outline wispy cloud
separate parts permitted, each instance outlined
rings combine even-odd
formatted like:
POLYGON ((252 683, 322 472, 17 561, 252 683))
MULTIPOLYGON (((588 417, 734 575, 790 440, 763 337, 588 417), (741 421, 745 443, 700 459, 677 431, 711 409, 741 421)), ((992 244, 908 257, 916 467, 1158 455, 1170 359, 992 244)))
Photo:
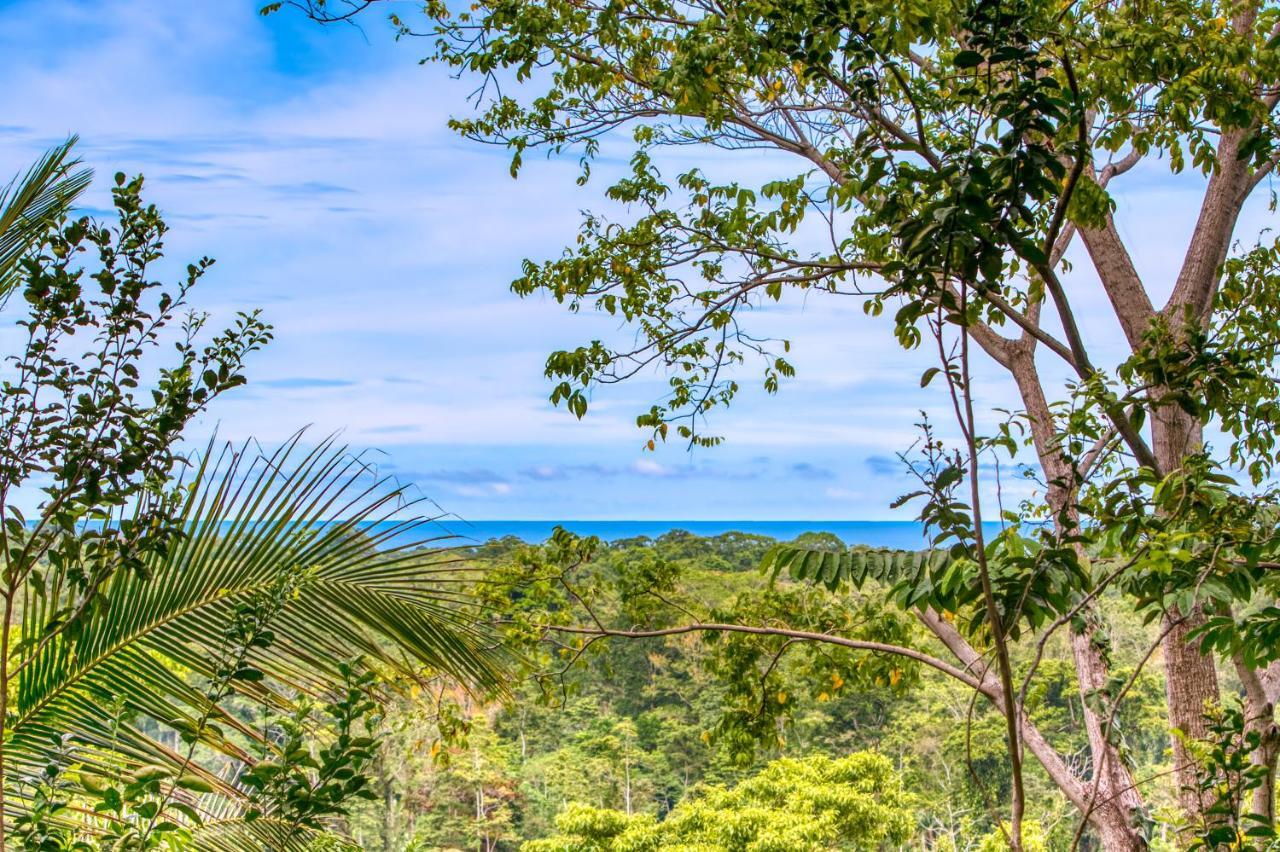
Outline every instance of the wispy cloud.
POLYGON ((505 478, 490 470, 484 469, 475 469, 453 470, 442 469, 417 473, 409 473, 401 474, 406 478, 420 481, 443 482, 453 484, 465 484, 469 485, 480 484, 490 485, 496 483, 506 483, 505 478))
POLYGON ((458 485, 453 488, 453 492, 460 496, 474 498, 483 498, 495 496, 504 496, 512 493, 512 486, 505 482, 494 482, 478 485, 458 485))
POLYGON ((284 184, 270 185, 266 187, 269 191, 281 196, 296 198, 339 195, 356 195, 357 191, 349 187, 313 180, 291 184, 284 184))
POLYGON ((551 482, 562 481, 578 477, 594 477, 598 478, 618 476, 621 472, 620 468, 597 464, 572 464, 568 465, 540 464, 522 469, 519 473, 521 477, 540 482, 551 482))
POLYGON ((289 377, 277 379, 259 380, 255 383, 268 387, 282 389, 308 389, 352 387, 358 382, 351 380, 310 377, 289 377))
POLYGON ((841 501, 850 501, 862 499, 866 496, 859 492, 841 487, 830 487, 823 490, 824 496, 830 499, 841 501))
POLYGON ((638 459, 630 465, 630 471, 644 477, 669 477, 677 474, 677 471, 671 467, 660 463, 652 459, 638 459))
POLYGON ((869 456, 863 460, 866 469, 876 476, 893 476, 902 473, 904 468, 903 463, 898 458, 878 454, 869 456))
POLYGON ((834 472, 827 468, 818 466, 809 462, 799 462, 791 465, 788 469, 792 475, 802 479, 813 480, 827 480, 835 478, 834 472))
POLYGON ((372 426, 365 429, 365 433, 376 435, 391 435, 416 433, 420 431, 421 427, 415 424, 389 424, 378 426, 372 426))
MULTIPOLYGON (((6 54, 6 123, 0 127, 0 172, 17 174, 42 148, 76 130, 83 136, 82 155, 105 177, 118 169, 148 175, 148 192, 175 225, 167 238, 173 276, 191 259, 208 253, 219 260, 195 295, 196 307, 228 321, 237 310, 264 306, 277 338, 249 364, 250 387, 221 401, 203 427, 232 438, 283 439, 304 422, 386 450, 402 476, 439 495, 446 508, 473 517, 826 517, 834 503, 846 517, 885 517, 902 466, 893 458, 924 408, 943 429, 951 420, 941 388, 917 387, 931 354, 899 350, 883 320, 863 316, 859 300, 811 296, 764 307, 749 316, 751 334, 789 338, 798 375, 773 398, 752 381, 756 365, 747 365, 739 399, 710 425, 729 440, 722 448, 689 454, 675 444, 641 456, 634 418, 668 390, 661 374, 598 391, 583 422, 550 407, 543 368, 546 352, 592 339, 619 340, 629 334, 608 317, 568 313, 550 300, 519 300, 507 288, 525 258, 555 257, 576 235, 582 209, 619 213, 600 193, 605 181, 627 168, 625 160, 602 159, 587 187, 575 187, 573 158, 530 159, 519 182, 509 180, 505 152, 461 143, 445 127, 449 114, 467 114, 470 82, 451 79, 448 69, 419 66, 419 50, 394 40, 382 25, 321 30, 291 14, 260 18, 251 4, 178 4, 161 0, 11 0, 0 9, 0 46, 6 54)), ((1193 225, 1154 173, 1134 172, 1117 191, 1121 228, 1135 245, 1135 261, 1152 280, 1173 281, 1166 237, 1193 225)), ((744 180, 776 178, 776 159, 697 151, 700 167, 744 180)), ((1081 299, 1078 320, 1100 347, 1100 364, 1116 336, 1102 296, 1081 299)), ((1015 404, 1010 386, 981 382, 980 410, 1015 404)), ((85 201, 95 212, 109 213, 108 181, 101 180, 85 201)), ((693 152, 675 152, 665 167, 689 160, 693 152)), ((1045 376, 1066 375, 1046 361, 1045 376)))

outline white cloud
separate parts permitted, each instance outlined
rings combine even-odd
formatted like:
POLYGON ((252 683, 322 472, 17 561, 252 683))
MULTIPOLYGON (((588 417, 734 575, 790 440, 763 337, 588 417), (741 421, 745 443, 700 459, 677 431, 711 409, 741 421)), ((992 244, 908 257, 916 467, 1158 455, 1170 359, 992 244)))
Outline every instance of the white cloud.
MULTIPOLYGON (((590 414, 581 422, 549 406, 542 362, 551 349, 627 336, 611 319, 568 313, 547 299, 517 300, 506 289, 524 257, 552 257, 573 240, 581 208, 613 209, 599 198, 603 180, 618 164, 603 162, 587 189, 573 186, 576 164, 530 157, 520 181, 509 179, 503 152, 460 143, 444 126, 447 115, 466 112, 470 83, 416 63, 425 45, 393 42, 381 27, 320 29, 285 14, 263 21, 249 4, 177 4, 157 0, 26 0, 0 10, 0 46, 6 51, 6 124, 18 127, 0 133, 0 172, 17 173, 42 147, 72 131, 83 133, 83 153, 104 178, 117 169, 146 172, 152 196, 171 217, 170 251, 176 265, 205 252, 220 259, 196 298, 223 320, 242 307, 262 306, 277 329, 277 340, 251 364, 249 386, 220 404, 203 428, 220 423, 223 436, 280 440, 307 422, 323 432, 341 428, 354 443, 386 447, 425 470, 472 467, 498 470, 501 480, 443 485, 467 509, 497 512, 516 501, 539 515, 821 515, 827 500, 856 515, 883 517, 890 494, 833 487, 822 492, 781 472, 789 462, 818 464, 846 483, 866 474, 865 458, 887 456, 911 443, 919 409, 928 409, 945 434, 951 419, 941 387, 920 390, 917 379, 934 355, 899 350, 885 320, 863 316, 860 298, 809 296, 757 311, 749 319, 751 332, 792 339, 797 376, 773 399, 758 389, 758 364, 744 369, 742 397, 708 427, 730 439, 726 447, 688 456, 678 441, 631 462, 643 438, 633 417, 662 397, 661 376, 594 393, 590 414), (747 460, 765 454, 779 458, 773 480, 747 460), (749 470, 766 478, 748 487, 734 478, 749 470), (645 488, 628 487, 620 471, 645 478, 645 488)), ((1168 250, 1192 225, 1191 193, 1171 189, 1159 164, 1117 183, 1122 232, 1134 241, 1136 262, 1153 281, 1170 281, 1178 256, 1168 250)), ((1120 351, 1109 309, 1078 250, 1069 283, 1086 333, 1109 359, 1120 351)), ((776 176, 777 157, 680 151, 670 157, 725 175, 776 176)), ((981 408, 1014 404, 1010 384, 981 385, 981 408)), ((1245 215, 1245 233, 1263 221, 1260 208, 1245 215)), ((1045 359, 1043 375, 1064 379, 1063 368, 1045 359)), ((105 207, 104 179, 90 200, 105 207)))
POLYGON ((650 477, 665 477, 673 475, 673 470, 667 466, 650 459, 638 459, 631 464, 630 469, 634 472, 640 475, 650 477))

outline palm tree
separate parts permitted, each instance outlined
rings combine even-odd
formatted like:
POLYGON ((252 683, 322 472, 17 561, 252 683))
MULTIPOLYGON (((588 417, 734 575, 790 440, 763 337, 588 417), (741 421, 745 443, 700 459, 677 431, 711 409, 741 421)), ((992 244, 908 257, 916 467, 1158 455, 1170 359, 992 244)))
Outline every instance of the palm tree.
MULTIPOLYGON (((273 743, 232 709, 236 700, 287 712, 301 695, 321 695, 343 685, 342 663, 357 655, 382 672, 412 679, 439 672, 479 689, 499 687, 500 656, 464 613, 466 570, 425 518, 394 520, 407 506, 402 489, 372 476, 367 465, 330 440, 306 450, 297 436, 271 454, 229 448, 198 466, 178 521, 187 534, 166 553, 152 556, 144 572, 116 572, 102 588, 104 604, 88 612, 82 625, 41 640, 60 602, 31 592, 22 606, 21 638, 8 665, 18 675, 6 746, 5 779, 14 811, 29 808, 28 782, 46 770, 60 741, 73 743, 74 762, 83 775, 111 778, 154 766, 166 771, 166 800, 181 804, 192 825, 209 820, 198 841, 199 848, 245 848, 245 836, 256 837, 261 848, 284 849, 281 824, 270 817, 246 824, 237 807, 245 792, 235 784, 234 769, 254 764, 257 755, 270 754, 273 743), (262 676, 230 679, 222 696, 199 686, 219 680, 219 658, 229 627, 245 605, 286 588, 270 618, 271 641, 251 643, 238 663, 262 676), (192 748, 174 748, 174 732, 188 732, 192 748)), ((308 832, 292 831, 299 844, 308 832)))

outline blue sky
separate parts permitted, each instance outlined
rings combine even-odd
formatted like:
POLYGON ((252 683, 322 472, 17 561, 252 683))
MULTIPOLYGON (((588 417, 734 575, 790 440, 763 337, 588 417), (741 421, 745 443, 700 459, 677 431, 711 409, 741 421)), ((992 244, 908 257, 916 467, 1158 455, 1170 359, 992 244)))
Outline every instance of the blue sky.
MULTIPOLYGON (((100 178, 87 203, 102 207, 111 172, 142 172, 173 227, 168 247, 175 264, 206 253, 219 259, 195 300, 217 318, 260 306, 276 328, 277 341, 251 364, 249 386, 222 401, 196 432, 276 442, 305 424, 322 433, 336 431, 445 508, 468 518, 870 519, 900 517, 887 504, 906 487, 893 453, 908 446, 920 408, 946 422, 941 390, 917 388, 928 355, 900 352, 883 323, 866 319, 857 300, 798 301, 757 313, 757 330, 793 339, 799 376, 772 399, 753 389, 712 425, 729 440, 723 447, 691 453, 674 444, 649 454, 632 420, 661 395, 661 376, 598 392, 585 422, 549 406, 542 366, 546 352, 620 331, 597 316, 569 316, 554 304, 516 298, 507 291, 523 257, 547 258, 573 240, 581 209, 609 210, 601 180, 621 165, 605 157, 587 188, 574 186, 575 164, 532 159, 519 181, 509 179, 505 154, 458 141, 444 126, 449 115, 467 113, 470 84, 419 63, 424 45, 394 41, 380 18, 369 17, 364 28, 320 28, 292 15, 256 16, 257 0, 185 3, 162 0, 0 0, 0 38, 7 69, 0 127, 0 174, 19 172, 42 149, 75 131, 100 178)), ((1121 227, 1158 292, 1174 270, 1197 186, 1173 184, 1157 166, 1131 175, 1120 192, 1121 227)), ((1086 273, 1076 272, 1085 329, 1106 353, 1117 332, 1086 273)), ((703 165, 749 176, 775 174, 768 158, 748 154, 703 165)), ((992 385, 978 401, 984 409, 1013 405, 1007 385, 992 385)))

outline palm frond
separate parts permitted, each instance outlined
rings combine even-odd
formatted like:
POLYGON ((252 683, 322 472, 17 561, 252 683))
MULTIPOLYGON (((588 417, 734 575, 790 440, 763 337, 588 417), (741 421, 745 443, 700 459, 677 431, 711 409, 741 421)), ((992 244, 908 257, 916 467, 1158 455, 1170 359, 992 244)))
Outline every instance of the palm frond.
POLYGON ((207 821, 193 830, 189 847, 194 852, 242 852, 253 849, 265 849, 274 852, 314 852, 318 849, 347 850, 354 852, 360 847, 336 835, 326 835, 309 828, 296 828, 265 817, 250 822, 236 816, 207 821), (327 845, 320 845, 321 838, 330 841, 327 845))
POLYGON ((79 168, 81 161, 71 156, 71 152, 78 139, 74 135, 65 142, 49 150, 20 178, 16 178, 0 190, 0 306, 18 285, 20 278, 19 262, 48 230, 50 224, 66 212, 91 182, 93 172, 87 168, 79 168))
MULTIPOLYGON (((358 655, 382 670, 415 679, 436 672, 478 689, 501 688, 502 658, 460 605, 458 588, 446 584, 456 556, 443 546, 426 518, 395 524, 400 545, 378 548, 378 537, 365 534, 404 511, 406 502, 400 489, 372 476, 366 464, 329 439, 307 450, 298 435, 270 455, 234 448, 206 454, 195 472, 179 521, 187 533, 168 553, 152 556, 145 574, 119 572, 101 589, 105 602, 76 627, 41 643, 41 631, 60 603, 32 593, 26 598, 20 659, 6 757, 11 767, 43 767, 51 732, 72 733, 88 772, 120 760, 128 764, 185 765, 185 758, 143 731, 143 721, 177 731, 206 716, 210 722, 200 733, 201 744, 222 761, 251 761, 250 752, 267 746, 256 731, 224 706, 214 706, 201 686, 217 676, 216 650, 239 606, 289 576, 299 578, 271 624, 274 641, 251 650, 248 661, 266 677, 230 683, 236 692, 258 706, 289 708, 298 694, 327 694, 342 683, 341 664, 358 655), (128 712, 117 715, 104 710, 114 702, 128 712)), ((221 794, 235 796, 232 786, 218 779, 219 762, 187 769, 217 785, 221 794)))

